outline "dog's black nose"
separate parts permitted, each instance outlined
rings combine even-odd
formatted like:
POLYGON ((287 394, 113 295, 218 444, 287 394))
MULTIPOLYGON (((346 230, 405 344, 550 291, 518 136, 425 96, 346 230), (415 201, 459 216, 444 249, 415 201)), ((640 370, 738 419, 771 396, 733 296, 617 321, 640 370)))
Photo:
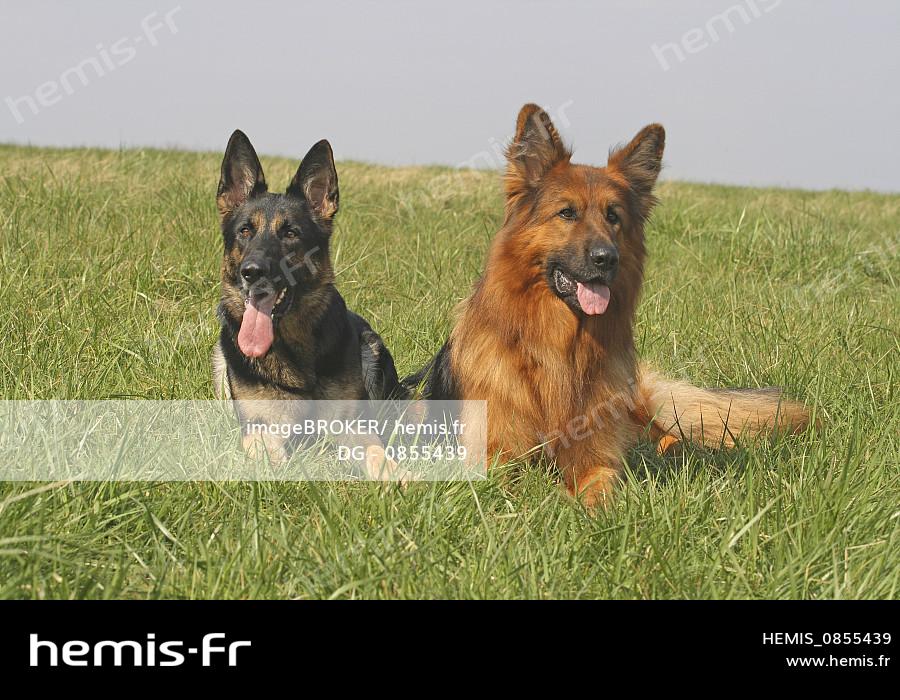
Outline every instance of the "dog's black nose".
POLYGON ((247 261, 242 264, 240 271, 241 276, 249 283, 253 283, 263 276, 264 270, 260 264, 252 261, 247 261))
POLYGON ((604 272, 611 272, 617 267, 619 260, 619 255, 616 247, 606 246, 600 246, 593 248, 590 252, 590 257, 593 264, 599 269, 604 272))

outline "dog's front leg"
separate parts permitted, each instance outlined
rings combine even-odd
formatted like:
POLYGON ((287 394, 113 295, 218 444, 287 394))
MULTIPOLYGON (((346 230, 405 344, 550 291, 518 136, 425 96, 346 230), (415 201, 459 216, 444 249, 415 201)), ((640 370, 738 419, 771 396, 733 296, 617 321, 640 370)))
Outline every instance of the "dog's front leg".
POLYGON ((569 495, 578 500, 587 508, 591 510, 609 505, 613 493, 623 474, 623 456, 628 448, 634 443, 636 428, 628 422, 616 423, 606 421, 603 428, 579 439, 572 439, 569 443, 554 450, 557 464, 569 495))

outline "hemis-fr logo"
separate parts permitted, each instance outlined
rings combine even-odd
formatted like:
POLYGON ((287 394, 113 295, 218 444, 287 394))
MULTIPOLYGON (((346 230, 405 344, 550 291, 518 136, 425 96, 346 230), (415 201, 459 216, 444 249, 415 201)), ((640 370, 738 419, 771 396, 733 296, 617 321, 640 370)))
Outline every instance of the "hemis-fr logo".
POLYGON ((233 668, 238 665, 240 648, 252 646, 248 640, 227 641, 225 633, 210 633, 203 636, 200 645, 192 645, 180 640, 158 641, 154 633, 149 633, 144 641, 124 640, 120 641, 106 640, 91 642, 76 640, 61 642, 40 639, 38 634, 29 634, 29 666, 34 667, 101 667, 105 666, 122 667, 165 667, 180 666, 195 658, 205 667, 226 665, 233 668))

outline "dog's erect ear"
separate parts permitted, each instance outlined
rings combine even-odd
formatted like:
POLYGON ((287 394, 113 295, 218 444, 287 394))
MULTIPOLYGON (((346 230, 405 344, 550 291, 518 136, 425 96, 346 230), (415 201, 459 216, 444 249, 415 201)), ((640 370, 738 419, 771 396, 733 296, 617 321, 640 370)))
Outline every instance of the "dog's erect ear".
POLYGON ((330 221, 338 210, 339 198, 338 180, 331 147, 327 140, 321 140, 312 147, 303 159, 297 172, 287 189, 287 194, 304 197, 314 216, 324 221, 330 221))
POLYGON ((515 135, 507 150, 508 166, 506 176, 506 182, 508 195, 518 194, 537 185, 543 175, 556 164, 571 157, 570 151, 565 147, 559 134, 546 112, 536 104, 527 104, 519 111, 515 135))
POLYGON ((659 124, 652 124, 645 127, 626 145, 611 152, 608 165, 624 174, 633 190, 643 202, 642 207, 648 214, 655 201, 652 197, 652 191, 662 167, 662 160, 665 144, 665 129, 659 124))
POLYGON ((221 219, 224 220, 247 200, 267 191, 267 187, 261 164, 253 147, 246 135, 237 129, 230 137, 222 163, 220 180, 217 192, 217 203, 221 219))

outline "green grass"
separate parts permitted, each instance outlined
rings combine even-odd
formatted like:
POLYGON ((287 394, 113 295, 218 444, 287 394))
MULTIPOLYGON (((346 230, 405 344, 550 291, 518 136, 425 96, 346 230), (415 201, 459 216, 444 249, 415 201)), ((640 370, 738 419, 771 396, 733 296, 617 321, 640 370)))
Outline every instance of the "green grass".
MULTIPOLYGON (((403 597, 894 598, 900 582, 900 403, 898 375, 900 196, 838 192, 818 193, 666 183, 648 235, 651 257, 637 331, 642 356, 663 371, 704 384, 755 386, 777 384, 812 404, 827 423, 822 432, 716 454, 694 449, 681 461, 667 461, 640 447, 629 458, 629 477, 610 510, 592 517, 560 495, 551 471, 507 464, 482 483, 414 484, 405 490, 361 483, 10 483, 0 485, 0 596, 12 598, 403 597)), ((211 398, 208 356, 217 331, 215 316, 221 248, 213 200, 221 154, 0 148, 0 398, 211 398)), ((403 372, 419 367, 439 345, 450 328, 453 308, 479 274, 488 242, 500 223, 502 203, 497 175, 435 168, 395 169, 343 162, 339 167, 343 197, 333 247, 341 294, 383 334, 403 372)), ((268 182, 284 187, 296 162, 265 157, 268 182)))

